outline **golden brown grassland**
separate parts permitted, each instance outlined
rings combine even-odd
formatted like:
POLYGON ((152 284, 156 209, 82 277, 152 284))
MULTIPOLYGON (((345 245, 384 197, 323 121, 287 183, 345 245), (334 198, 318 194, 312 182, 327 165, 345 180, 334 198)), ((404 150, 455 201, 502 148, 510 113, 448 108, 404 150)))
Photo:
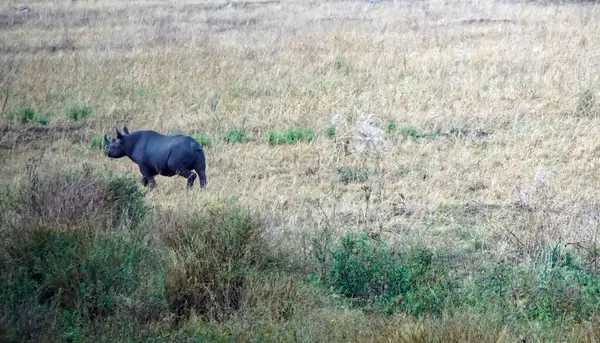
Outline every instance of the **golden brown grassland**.
MULTIPOLYGON (((222 199, 230 199, 261 214, 270 250, 297 254, 295 261, 302 265, 314 251, 309 239, 323 237, 326 230, 338 238, 347 232, 364 232, 400 251, 422 245, 445 257, 451 273, 469 275, 502 262, 537 265, 549 246, 571 250, 583 259, 582 266, 595 274, 597 232, 600 216, 598 185, 600 146, 600 7, 587 3, 548 3, 497 1, 369 1, 331 0, 298 1, 286 0, 234 1, 231 9, 222 1, 96 1, 29 1, 30 13, 20 15, 15 8, 23 4, 4 0, 0 6, 0 101, 8 94, 0 129, 0 183, 5 186, 30 182, 24 166, 33 158, 44 173, 70 174, 84 167, 105 175, 109 170, 133 175, 139 184, 139 170, 130 160, 110 160, 90 143, 126 124, 130 130, 151 129, 166 133, 203 134, 213 142, 206 148, 209 189, 185 191, 185 179, 157 177, 157 188, 144 194, 147 202, 160 213, 193 214, 222 199), (312 128, 316 135, 310 142, 268 144, 269 130, 286 130, 312 128), (76 121, 66 114, 70 106, 91 107, 92 114, 76 121), (235 144, 222 138, 234 129, 244 130, 250 142, 235 144), (27 124, 18 120, 27 106, 37 112, 27 124), (35 116, 44 117, 45 126, 35 116)), ((327 299, 332 303, 305 306, 312 315, 296 320, 296 340, 307 341, 512 341, 525 331, 530 339, 570 339, 596 341, 597 330, 591 318, 569 326, 558 325, 543 338, 533 318, 524 315, 522 328, 513 330, 499 314, 471 318, 469 311, 446 313, 442 319, 416 319, 407 313, 389 317, 339 305, 337 300, 302 286, 303 296, 327 299)), ((192 317, 179 330, 228 330, 238 342, 259 339, 249 333, 270 320, 239 319, 239 326, 192 317)), ((175 225, 177 215, 155 217, 153 229, 163 235, 175 225)), ((283 325, 263 340, 294 340, 281 335, 283 325)), ((268 283, 255 293, 269 298, 268 283)))

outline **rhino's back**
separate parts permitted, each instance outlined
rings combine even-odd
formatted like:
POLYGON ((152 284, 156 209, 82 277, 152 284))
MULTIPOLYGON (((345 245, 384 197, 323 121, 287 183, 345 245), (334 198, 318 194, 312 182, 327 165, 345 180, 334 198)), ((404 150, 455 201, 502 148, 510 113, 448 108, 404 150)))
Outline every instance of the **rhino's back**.
POLYGON ((138 131, 140 134, 138 139, 138 143, 142 148, 143 153, 145 157, 156 161, 166 159, 175 152, 177 155, 184 156, 188 156, 195 155, 200 150, 202 150, 201 146, 196 140, 191 137, 182 135, 167 136, 153 131, 138 131))

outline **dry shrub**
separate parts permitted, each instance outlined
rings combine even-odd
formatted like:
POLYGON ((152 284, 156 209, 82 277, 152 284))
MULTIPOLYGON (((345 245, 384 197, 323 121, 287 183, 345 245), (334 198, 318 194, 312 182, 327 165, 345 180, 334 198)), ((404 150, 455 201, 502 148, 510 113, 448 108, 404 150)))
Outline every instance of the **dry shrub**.
POLYGON ((50 174, 41 172, 36 161, 31 161, 26 167, 27 175, 23 187, 13 192, 5 194, 0 204, 4 213, 0 218, 4 227, 13 229, 35 227, 44 225, 59 226, 70 226, 83 222, 95 223, 94 227, 106 229, 114 227, 124 220, 129 224, 139 224, 146 214, 146 206, 143 201, 143 195, 133 180, 122 177, 106 178, 92 173, 91 169, 86 167, 71 174, 63 175, 55 173, 50 174))
POLYGON ((221 319, 239 309, 244 291, 249 277, 253 272, 266 266, 268 258, 263 239, 261 221, 251 213, 236 206, 220 204, 210 204, 205 210, 189 217, 183 226, 174 228, 163 234, 163 240, 172 251, 173 267, 167 277, 166 294, 170 308, 178 317, 185 316, 193 312, 211 319, 221 319))

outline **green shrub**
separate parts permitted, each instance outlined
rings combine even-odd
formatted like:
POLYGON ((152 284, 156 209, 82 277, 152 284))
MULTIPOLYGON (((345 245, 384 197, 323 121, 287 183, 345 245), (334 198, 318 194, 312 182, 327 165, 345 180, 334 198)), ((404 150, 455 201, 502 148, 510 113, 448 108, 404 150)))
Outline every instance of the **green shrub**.
POLYGON ((168 275, 166 289, 169 306, 172 312, 179 316, 186 316, 193 312, 211 319, 223 319, 238 309, 249 277, 255 272, 265 266, 267 255, 262 234, 262 223, 251 212, 229 204, 217 204, 206 208, 203 212, 192 215, 185 224, 167 232, 163 238, 169 248, 173 250, 175 266, 168 275))
POLYGON ((532 265, 514 265, 506 263, 497 264, 479 274, 457 292, 456 306, 473 313, 496 313, 503 317, 505 324, 517 331, 535 328, 538 335, 546 335, 548 329, 560 327, 570 327, 588 320, 600 313, 600 277, 577 263, 570 252, 555 248, 547 248, 544 259, 532 265))
POLYGON ((293 144, 301 141, 310 142, 314 139, 315 135, 316 135, 314 130, 310 128, 300 128, 296 129, 291 129, 287 131, 280 131, 270 130, 268 133, 268 142, 270 145, 293 144))
POLYGON ((382 296, 389 292, 393 293, 401 292, 402 288, 406 288, 404 271, 397 264, 388 248, 382 243, 376 242, 368 238, 365 233, 358 235, 346 234, 342 239, 339 247, 332 252, 332 264, 328 282, 335 292, 351 297, 365 297, 382 296))
POLYGON ((439 315, 445 310, 450 302, 455 286, 448 279, 444 270, 432 267, 432 254, 426 249, 415 248, 402 256, 395 254, 384 241, 379 241, 369 238, 366 234, 362 233, 357 235, 347 234, 342 238, 338 248, 333 248, 329 275, 327 283, 334 292, 342 294, 348 297, 357 299, 356 303, 365 308, 387 313, 404 312, 418 317, 427 314, 439 315))
POLYGON ((199 142, 203 148, 210 148, 212 145, 212 140, 208 137, 202 133, 194 133, 196 134, 192 134, 192 136, 195 140, 199 142))
POLYGON ((234 129, 227 131, 227 132, 224 137, 224 141, 234 144, 237 143, 245 143, 249 142, 249 139, 244 130, 238 129, 234 129))
POLYGON ((17 121, 23 124, 32 123, 37 123, 43 125, 47 125, 47 119, 41 115, 38 111, 35 110, 30 107, 23 108, 15 108, 9 111, 6 117, 8 120, 17 121))
POLYGON ((92 108, 86 105, 77 103, 72 103, 67 106, 66 111, 66 116, 70 119, 74 121, 75 121, 86 118, 92 115, 93 111, 92 108))
POLYGON ((142 193, 137 191, 134 180, 114 176, 109 178, 85 172, 66 176, 32 174, 27 186, 2 193, 2 209, 10 215, 0 217, 5 236, 0 246, 0 262, 4 266, 0 276, 0 327, 4 329, 3 336, 10 341, 28 341, 51 340, 58 338, 75 339, 108 321, 116 325, 142 325, 165 312, 164 281, 165 264, 159 250, 147 239, 148 227, 142 220, 147 212, 142 193))

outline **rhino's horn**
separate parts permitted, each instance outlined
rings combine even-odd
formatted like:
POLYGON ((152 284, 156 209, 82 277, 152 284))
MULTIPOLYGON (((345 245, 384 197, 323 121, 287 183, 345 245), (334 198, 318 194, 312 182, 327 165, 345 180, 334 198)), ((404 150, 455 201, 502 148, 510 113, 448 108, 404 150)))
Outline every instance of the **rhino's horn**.
POLYGON ((105 144, 109 144, 109 141, 106 135, 104 135, 104 142, 105 144))

